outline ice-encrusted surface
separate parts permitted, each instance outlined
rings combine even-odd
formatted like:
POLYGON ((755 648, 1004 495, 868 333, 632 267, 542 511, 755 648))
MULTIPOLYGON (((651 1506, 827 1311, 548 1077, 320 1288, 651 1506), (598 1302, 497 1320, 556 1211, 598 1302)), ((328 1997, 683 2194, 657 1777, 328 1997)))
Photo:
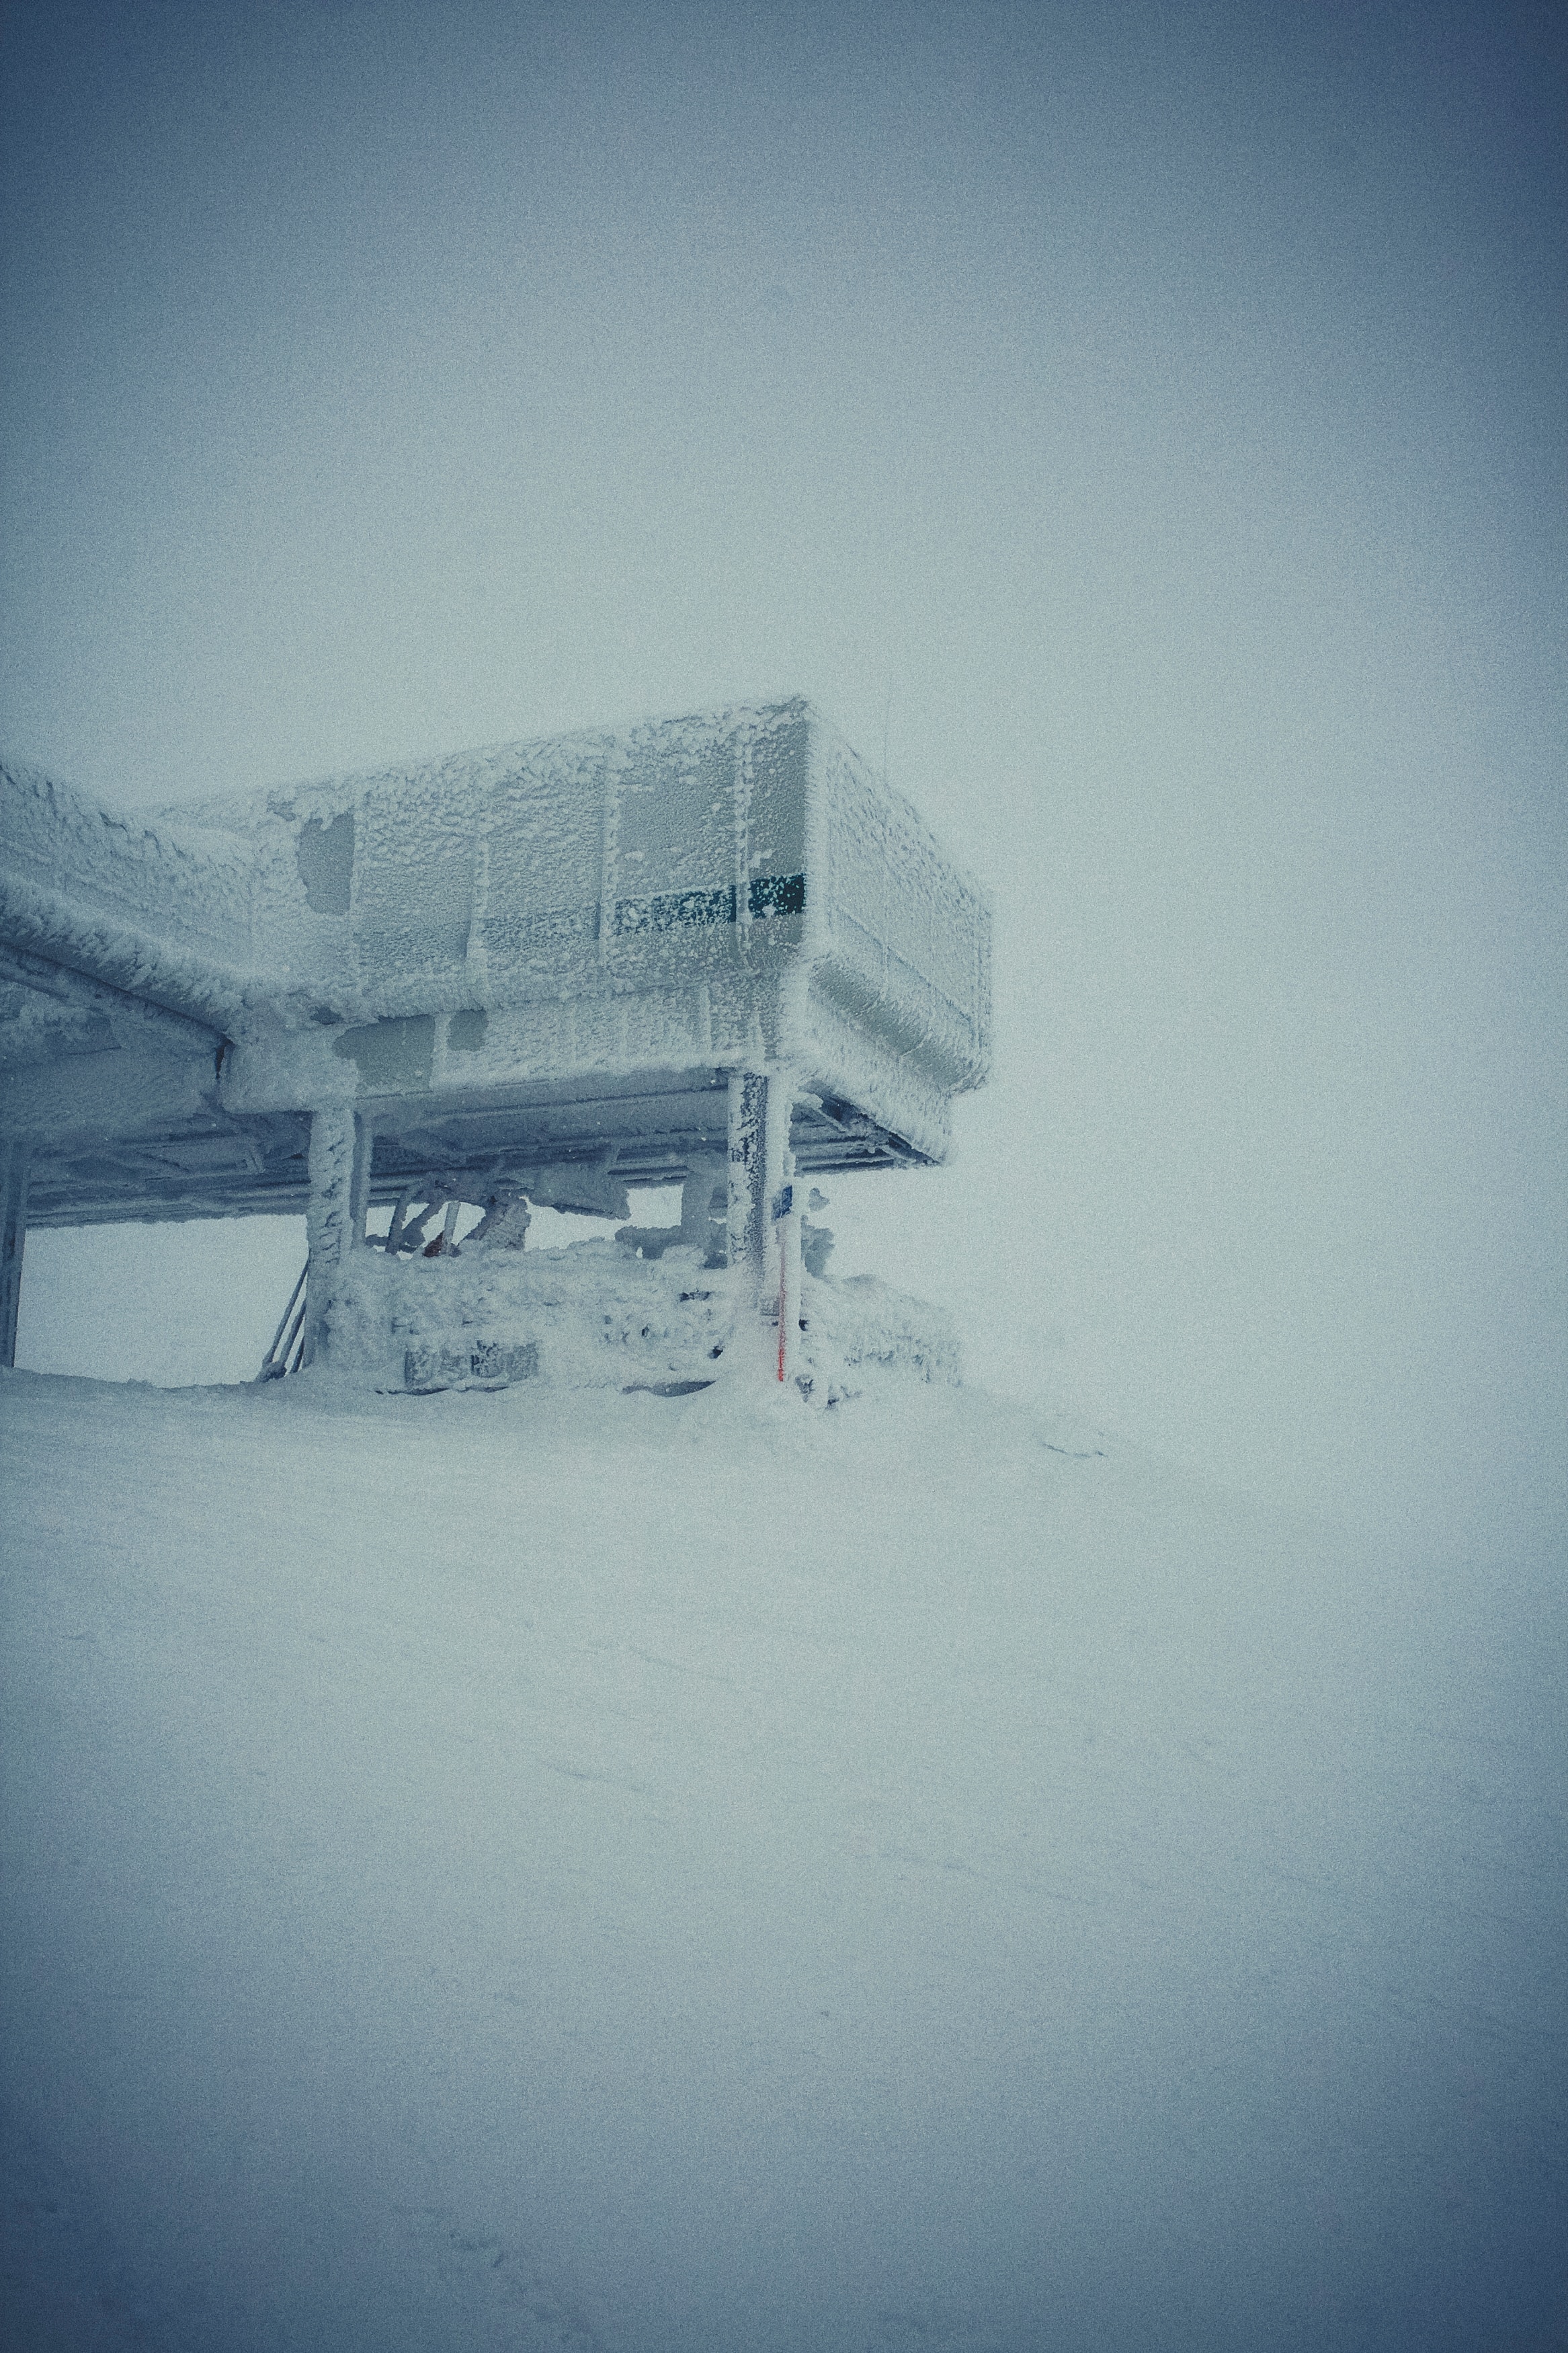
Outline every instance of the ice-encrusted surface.
POLYGON ((236 836, 214 835, 169 820, 112 812, 26 763, 0 763, 0 937, 12 946, 49 958, 166 1008, 231 1027, 242 1025, 259 995, 279 993, 286 976, 268 970, 252 931, 252 893, 255 862, 250 846, 236 836))
MULTIPOLYGON (((388 1391, 500 1386, 525 1379, 564 1389, 648 1388, 719 1379, 762 1371, 773 1353, 770 1329, 752 1307, 737 1312, 728 1271, 705 1267, 700 1251, 677 1245, 647 1261, 626 1245, 595 1239, 555 1250, 515 1250, 472 1243, 434 1259, 358 1249, 331 1310, 325 1360, 337 1377, 388 1391)), ((959 1347, 946 1314, 870 1277, 818 1279, 805 1275, 795 1370, 819 1405, 862 1385, 869 1368, 950 1383, 959 1378, 959 1347)))
POLYGON ((656 1009, 630 1048, 637 1062, 734 1058, 762 1018, 805 1062, 846 1021, 877 1039, 894 1073, 902 1066, 939 1093, 978 1083, 985 1070, 989 1020, 988 907, 902 799, 871 774, 805 702, 794 702, 480 750, 272 793, 205 800, 126 820, 23 766, 5 772, 5 923, 17 941, 247 1037, 272 1023, 307 1033, 324 1019, 354 1023, 634 997, 656 1009), (814 1039, 807 990, 780 997, 785 974, 803 954, 819 978, 822 1039, 814 1039))
POLYGON ((732 1319, 727 1275, 705 1271, 697 1250, 676 1250, 647 1263, 609 1240, 586 1240, 558 1250, 517 1250, 470 1244, 451 1256, 395 1258, 371 1248, 354 1252, 351 1272, 331 1311, 328 1353, 333 1371, 384 1389, 426 1388, 531 1377, 561 1388, 607 1388, 714 1376, 730 1337, 732 1319))

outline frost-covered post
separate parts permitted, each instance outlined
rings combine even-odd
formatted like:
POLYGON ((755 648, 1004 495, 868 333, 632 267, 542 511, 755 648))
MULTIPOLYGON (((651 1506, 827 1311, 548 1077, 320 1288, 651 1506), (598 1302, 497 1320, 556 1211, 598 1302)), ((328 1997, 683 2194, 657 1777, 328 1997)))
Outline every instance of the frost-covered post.
POLYGON ((778 1266, 776 1377, 780 1384, 793 1378, 799 1340, 802 1279, 801 1221, 795 1185, 792 1177, 773 1197, 773 1229, 778 1266))
POLYGON ((338 1103, 312 1113, 309 1155, 308 1265, 304 1362, 309 1365, 322 1352, 326 1337, 328 1314, 348 1268, 353 1249, 363 1240, 368 1202, 372 1139, 370 1122, 349 1103, 338 1103))
POLYGON ((788 1072, 770 1073, 767 1107, 765 1192, 767 1209, 763 1272, 763 1307, 776 1325, 775 1377, 781 1383, 791 1377, 797 1340, 801 1289, 800 1223, 795 1202, 795 1159, 789 1140, 795 1088, 788 1072))
POLYGON ((756 1312, 776 1330, 778 1347, 770 1356, 770 1367, 781 1380, 788 1377, 800 1303, 800 1229, 793 1201, 794 1157, 790 1146, 790 1126, 795 1090, 792 1073, 777 1070, 731 1072, 730 1086, 730 1256, 738 1308, 756 1312))
POLYGON ((767 1076, 757 1071, 731 1071, 729 1082, 729 1258, 738 1306, 755 1307, 762 1293, 763 1264, 765 1152, 764 1137, 769 1086, 767 1076))
POLYGON ((715 1206, 726 1183, 725 1165, 715 1156, 694 1160, 689 1169, 682 1187, 679 1237, 682 1246, 700 1249, 706 1266, 727 1263, 726 1236, 728 1218, 727 1195, 721 1214, 722 1230, 715 1231, 715 1206))
POLYGON ((0 1211, 0 1365, 15 1366, 20 1286, 26 1223, 26 1207, 31 1145, 17 1138, 0 1144, 0 1178, 3 1182, 3 1208, 0 1211))

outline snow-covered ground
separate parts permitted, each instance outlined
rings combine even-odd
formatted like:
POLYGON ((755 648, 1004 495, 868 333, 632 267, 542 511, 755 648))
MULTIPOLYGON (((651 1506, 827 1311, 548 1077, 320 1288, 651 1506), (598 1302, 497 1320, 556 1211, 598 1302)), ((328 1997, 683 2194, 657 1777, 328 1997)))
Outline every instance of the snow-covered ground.
POLYGON ((351 1396, 319 1379, 176 1393, 16 1374, 3 1377, 7 2345, 205 2353, 463 2353, 496 2348, 691 2353, 1149 2353, 1154 2348, 1538 2348, 1562 2342, 1563 1937, 1556 1657, 1544 1588, 1423 1566, 1214 1493, 1118 1443, 984 1395, 896 1381, 828 1413, 736 1386, 680 1398, 517 1390, 417 1398, 351 1396))

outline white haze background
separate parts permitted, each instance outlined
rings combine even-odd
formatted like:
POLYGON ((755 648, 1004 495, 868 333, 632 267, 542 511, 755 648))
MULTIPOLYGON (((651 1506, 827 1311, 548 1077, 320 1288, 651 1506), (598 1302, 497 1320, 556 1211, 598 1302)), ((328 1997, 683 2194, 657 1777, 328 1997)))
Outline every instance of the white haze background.
MULTIPOLYGON (((0 2295, 17 2339, 89 2348, 566 2353, 1555 2353, 1563 2308, 1563 13, 1532 6, 568 7, 13 5, 0 15, 5 210, 3 742, 122 806, 782 691, 808 691, 989 882, 997 902, 995 1078, 960 1114, 951 1169, 830 1186, 842 1260, 953 1305, 985 1392, 889 1391, 819 1417, 735 1384, 692 1398, 335 1398, 305 1381, 194 1393, 0 1381, 5 2069, 0 2295)), ((23 1292, 24 1364, 177 1384, 252 1372, 302 1250, 296 1220, 32 1236, 23 1292)))
MULTIPOLYGON (((836 1189, 843 1258, 955 1303, 987 1377, 1021 1396, 1072 1399, 1216 1476, 1500 1557, 1560 1528, 1563 1412, 1563 16, 1542 7, 994 7, 70 6, 7 8, 4 738, 79 785, 127 805, 780 691, 806 691, 911 797, 996 894, 996 1075, 961 1117, 951 1171, 836 1189)), ((189 1229, 31 1243, 23 1360, 179 1378, 252 1369, 295 1240, 189 1229)))

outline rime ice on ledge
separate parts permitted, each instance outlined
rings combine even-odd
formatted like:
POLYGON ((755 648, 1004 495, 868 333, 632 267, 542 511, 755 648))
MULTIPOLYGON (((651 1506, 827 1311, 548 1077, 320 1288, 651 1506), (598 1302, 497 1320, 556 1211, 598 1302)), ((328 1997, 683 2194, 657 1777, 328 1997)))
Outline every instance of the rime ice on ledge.
MULTIPOLYGON (((662 1238, 672 1283, 728 1261, 721 1292, 776 1318, 782 1366, 795 1348, 802 1287, 800 1179, 944 1158, 952 1098, 984 1078, 989 1030, 989 907, 916 818, 803 701, 489 750, 268 794, 116 816, 25 765, 0 768, 0 1045, 8 1361, 25 1226, 306 1209, 311 1267, 298 1336, 306 1358, 346 1353, 374 1280, 404 1288, 452 1229, 426 1233, 438 1203, 485 1204, 489 1235, 468 1245, 515 1288, 537 1256, 512 1250, 529 1199, 626 1217, 627 1186, 684 1185, 682 1227, 662 1238), (363 1248, 370 1205, 394 1205, 393 1250, 363 1248)), ((480 1366, 522 1363, 521 1340, 476 1343, 480 1366)), ((443 1360, 427 1332, 412 1350, 416 1370, 443 1360)))

